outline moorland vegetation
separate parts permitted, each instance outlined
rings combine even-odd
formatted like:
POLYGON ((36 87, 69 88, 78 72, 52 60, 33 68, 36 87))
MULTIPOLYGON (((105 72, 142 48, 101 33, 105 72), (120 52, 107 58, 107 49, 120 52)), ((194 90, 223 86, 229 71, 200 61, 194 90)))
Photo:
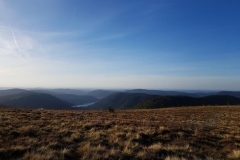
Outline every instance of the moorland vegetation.
POLYGON ((152 159, 175 160, 184 160, 191 159, 195 160, 206 159, 240 159, 240 125, 239 121, 240 113, 240 106, 202 106, 200 107, 186 107, 157 109, 125 110, 115 110, 115 112, 103 111, 60 110, 30 109, 12 109, 4 107, 0 108, 0 159, 23 159, 27 160, 44 159, 94 159, 152 159))

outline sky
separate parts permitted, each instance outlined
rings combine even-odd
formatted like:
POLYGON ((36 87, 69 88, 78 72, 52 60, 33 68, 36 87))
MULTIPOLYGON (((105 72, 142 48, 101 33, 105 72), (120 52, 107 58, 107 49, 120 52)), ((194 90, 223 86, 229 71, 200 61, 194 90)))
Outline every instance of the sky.
POLYGON ((240 90, 240 0, 234 0, 120 0, 23 0, 19 1, 13 0, 0 0, 0 87, 22 87, 67 88, 101 88, 112 89, 119 88, 126 89, 141 88, 145 89, 186 90, 240 90))

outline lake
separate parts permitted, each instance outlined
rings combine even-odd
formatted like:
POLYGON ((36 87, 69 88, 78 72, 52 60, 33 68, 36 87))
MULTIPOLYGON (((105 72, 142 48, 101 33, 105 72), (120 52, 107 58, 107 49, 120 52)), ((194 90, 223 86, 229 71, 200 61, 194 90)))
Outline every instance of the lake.
POLYGON ((91 103, 86 103, 86 104, 71 106, 74 107, 86 107, 91 105, 97 102, 93 102, 91 103))

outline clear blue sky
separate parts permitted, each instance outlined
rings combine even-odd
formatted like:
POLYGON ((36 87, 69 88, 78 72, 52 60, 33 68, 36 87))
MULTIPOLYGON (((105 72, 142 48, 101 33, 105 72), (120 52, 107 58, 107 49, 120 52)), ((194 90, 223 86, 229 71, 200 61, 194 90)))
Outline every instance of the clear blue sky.
POLYGON ((0 87, 25 87, 78 88, 138 88, 161 89, 191 89, 214 90, 240 90, 240 0, 234 0, 106 0, 0 0, 0 87))

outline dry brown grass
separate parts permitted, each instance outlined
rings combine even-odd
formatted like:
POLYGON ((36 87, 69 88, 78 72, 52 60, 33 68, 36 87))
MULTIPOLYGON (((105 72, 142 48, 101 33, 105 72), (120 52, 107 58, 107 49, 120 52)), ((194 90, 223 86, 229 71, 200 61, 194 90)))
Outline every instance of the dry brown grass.
POLYGON ((228 155, 228 158, 231 159, 240 159, 240 150, 233 150, 231 154, 228 155))
POLYGON ((110 113, 106 111, 63 111, 12 109, 0 108, 0 159, 23 159, 27 160, 44 159, 129 159, 146 159, 179 160, 190 159, 194 160, 201 159, 240 159, 240 125, 239 121, 240 117, 240 106, 224 107, 208 107, 193 107, 173 108, 149 110, 133 110, 115 111, 115 113, 110 113))

